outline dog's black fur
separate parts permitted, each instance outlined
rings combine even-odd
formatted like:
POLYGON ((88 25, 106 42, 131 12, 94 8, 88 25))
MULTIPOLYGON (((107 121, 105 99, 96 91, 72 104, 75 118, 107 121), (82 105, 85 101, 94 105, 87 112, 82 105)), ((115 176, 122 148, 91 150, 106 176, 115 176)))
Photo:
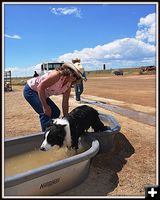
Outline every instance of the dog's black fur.
POLYGON ((82 106, 80 106, 71 111, 66 117, 69 122, 71 131, 72 145, 72 147, 78 148, 78 138, 91 127, 93 128, 95 132, 104 131, 104 125, 99 118, 99 114, 94 108, 84 105, 82 106))
MULTIPOLYGON (((99 117, 99 113, 93 108, 86 105, 82 105, 74 109, 62 119, 60 121, 66 120, 69 124, 71 137, 71 147, 77 149, 78 149, 78 143, 79 137, 83 134, 91 127, 93 128, 95 132, 98 132, 106 130, 106 128, 102 122, 99 117)), ((65 139, 67 132, 66 134, 65 126, 68 126, 64 123, 60 124, 55 124, 53 120, 53 124, 46 129, 45 134, 47 133, 47 137, 46 139, 47 143, 51 145, 51 146, 56 145, 62 146, 65 139)), ((43 145, 41 146, 41 150, 44 150, 43 145)))

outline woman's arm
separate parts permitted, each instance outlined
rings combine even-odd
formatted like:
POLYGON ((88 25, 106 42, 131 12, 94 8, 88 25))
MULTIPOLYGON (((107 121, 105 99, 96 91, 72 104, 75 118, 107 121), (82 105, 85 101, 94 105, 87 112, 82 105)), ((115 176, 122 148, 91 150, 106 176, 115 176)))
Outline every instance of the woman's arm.
POLYGON ((71 89, 70 87, 63 95, 62 104, 63 115, 66 116, 64 115, 68 114, 69 108, 69 100, 71 89))
POLYGON ((51 109, 49 105, 47 104, 46 99, 45 93, 45 89, 51 86, 52 85, 53 85, 58 81, 60 77, 60 73, 57 71, 53 71, 53 72, 49 74, 49 76, 38 85, 37 89, 38 93, 42 106, 44 112, 47 116, 51 116, 51 109))

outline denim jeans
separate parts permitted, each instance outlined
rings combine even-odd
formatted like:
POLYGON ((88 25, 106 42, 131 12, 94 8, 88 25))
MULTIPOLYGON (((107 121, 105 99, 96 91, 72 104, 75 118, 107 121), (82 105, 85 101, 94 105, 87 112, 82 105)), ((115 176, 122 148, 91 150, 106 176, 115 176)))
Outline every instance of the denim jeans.
POLYGON ((24 87, 23 93, 24 97, 32 107, 39 115, 42 131, 46 131, 45 130, 50 121, 54 118, 58 118, 60 115, 60 111, 59 109, 53 101, 49 98, 46 99, 47 104, 50 106, 52 112, 51 117, 48 116, 44 114, 41 102, 39 98, 38 93, 30 88, 28 84, 27 83, 24 87))
POLYGON ((83 91, 83 82, 80 83, 75 85, 75 92, 76 100, 79 101, 82 99, 80 97, 83 91))

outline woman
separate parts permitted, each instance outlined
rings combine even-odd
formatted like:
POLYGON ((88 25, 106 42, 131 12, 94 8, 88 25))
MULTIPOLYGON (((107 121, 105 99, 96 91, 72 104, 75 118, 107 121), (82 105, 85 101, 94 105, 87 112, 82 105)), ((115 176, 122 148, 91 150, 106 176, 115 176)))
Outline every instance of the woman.
POLYGON ((44 132, 52 118, 58 118, 60 115, 60 111, 58 107, 56 105, 49 97, 53 95, 63 95, 62 104, 63 115, 65 116, 68 112, 69 108, 69 98, 72 86, 82 80, 82 68, 81 64, 75 63, 76 64, 70 63, 64 63, 61 67, 57 68, 54 70, 52 70, 41 76, 35 77, 28 80, 27 83, 24 88, 23 93, 23 94, 25 98, 32 107, 39 115, 42 130, 44 132))

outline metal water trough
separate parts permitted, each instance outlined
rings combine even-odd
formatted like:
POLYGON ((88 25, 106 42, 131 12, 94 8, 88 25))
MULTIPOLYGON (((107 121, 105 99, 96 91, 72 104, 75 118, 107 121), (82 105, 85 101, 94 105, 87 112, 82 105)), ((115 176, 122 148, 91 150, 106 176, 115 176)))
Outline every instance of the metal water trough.
MULTIPOLYGON (((92 157, 96 155, 99 150, 99 142, 90 136, 86 135, 84 140, 83 136, 81 142, 83 147, 89 149, 84 152, 76 155, 53 163, 22 173, 11 176, 5 177, 4 188, 4 192, 5 196, 24 196, 55 195, 73 187, 81 183, 87 176, 89 171, 90 161, 92 157)), ((6 140, 4 145, 5 157, 6 158, 26 152, 34 149, 39 148, 43 140, 43 133, 33 135, 15 138, 6 140)))
POLYGON ((100 144, 99 154, 100 153, 106 153, 110 151, 111 151, 114 146, 115 139, 114 141, 114 139, 116 134, 120 131, 121 127, 119 123, 117 121, 112 115, 108 115, 100 113, 99 118, 100 116, 100 119, 105 123, 106 121, 109 127, 109 129, 103 132, 92 132, 92 131, 90 132, 94 138, 98 140, 100 144))
MULTIPOLYGON (((115 118, 109 115, 100 114, 101 121, 106 121, 109 123, 110 129, 103 132, 98 133, 92 132, 82 137, 81 142, 83 147, 87 149, 85 152, 79 154, 56 162, 22 173, 11 176, 5 177, 4 186, 4 192, 5 196, 33 196, 54 195, 59 194, 83 182, 88 175, 90 163, 91 159, 98 153, 106 152, 111 150, 114 144, 114 138, 115 134, 119 131, 121 127, 115 119, 115 118)), ((30 151, 36 148, 39 148, 43 140, 43 134, 41 133, 5 140, 4 145, 5 158, 7 158, 30 151)))

